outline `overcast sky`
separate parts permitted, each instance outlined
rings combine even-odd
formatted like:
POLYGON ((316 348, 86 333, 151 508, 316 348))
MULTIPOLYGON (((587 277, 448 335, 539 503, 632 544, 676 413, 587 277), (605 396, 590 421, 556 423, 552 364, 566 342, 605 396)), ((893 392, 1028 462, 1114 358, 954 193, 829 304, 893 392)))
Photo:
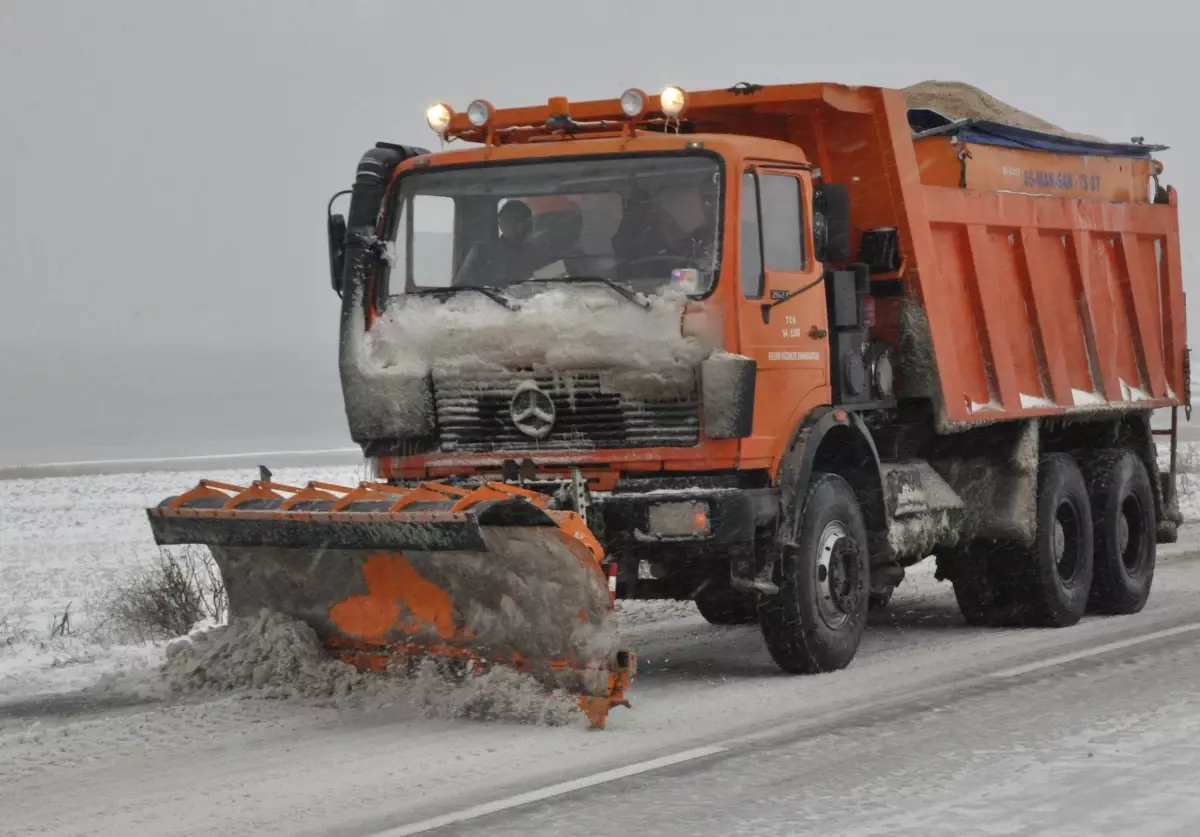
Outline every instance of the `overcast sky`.
POLYGON ((1196 13, 1181 2, 878 2, 556 2, 421 3, 380 0, 225 2, 0 0, 0 463, 347 445, 336 371, 337 300, 328 286, 323 221, 325 200, 350 182, 359 154, 378 139, 427 145, 435 140, 422 120, 425 105, 441 98, 461 108, 478 96, 503 106, 542 102, 554 94, 576 99, 616 96, 629 85, 655 91, 668 82, 699 90, 738 82, 777 83, 814 80, 899 86, 930 78, 964 80, 1063 127, 1121 141, 1137 134, 1165 145, 1166 181, 1181 190, 1185 284, 1196 281, 1200 178, 1196 13))

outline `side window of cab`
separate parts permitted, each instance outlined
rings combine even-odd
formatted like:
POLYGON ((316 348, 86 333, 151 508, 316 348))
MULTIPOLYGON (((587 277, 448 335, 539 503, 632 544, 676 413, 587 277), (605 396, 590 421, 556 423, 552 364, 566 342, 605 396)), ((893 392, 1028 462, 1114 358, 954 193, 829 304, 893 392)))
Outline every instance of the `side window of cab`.
POLYGON ((799 272, 805 270, 804 233, 800 180, 794 175, 760 172, 758 177, 764 261, 766 271, 799 272))
POLYGON ((764 281, 762 251, 762 238, 758 192, 758 178, 755 172, 749 170, 742 176, 741 189, 739 254, 741 286, 744 296, 749 299, 760 299, 763 294, 764 281))
POLYGON ((750 300, 763 298, 768 275, 772 273, 798 273, 806 268, 805 237, 801 180, 792 174, 751 170, 743 174, 741 188, 740 273, 743 295, 750 300))

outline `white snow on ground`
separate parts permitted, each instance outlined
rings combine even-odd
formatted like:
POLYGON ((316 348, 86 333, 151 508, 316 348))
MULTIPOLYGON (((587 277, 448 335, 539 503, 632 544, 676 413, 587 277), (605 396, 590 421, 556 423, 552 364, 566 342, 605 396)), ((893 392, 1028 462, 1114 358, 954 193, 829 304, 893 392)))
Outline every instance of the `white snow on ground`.
MULTIPOLYGON (((0 481, 0 621, 44 636, 49 633, 51 624, 70 604, 78 630, 84 630, 94 615, 87 612, 88 602, 130 570, 135 570, 156 552, 144 509, 194 486, 202 477, 246 486, 259 475, 256 468, 235 471, 145 473, 0 481)), ((273 474, 275 482, 296 485, 315 479, 353 485, 366 477, 364 468, 281 469, 273 474)))
MULTIPOLYGON (((908 775, 923 764, 939 765, 936 742, 915 768, 902 745, 866 761, 854 757, 838 721, 850 710, 855 725, 866 711, 888 713, 892 701, 922 704, 937 718, 941 705, 929 690, 992 675, 996 671, 1196 619, 1200 562, 1165 560, 1150 607, 1138 615, 1118 619, 1091 617, 1068 631, 1012 631, 970 628, 958 616, 948 584, 927 595, 918 577, 898 588, 892 609, 873 616, 859 656, 847 670, 818 677, 789 677, 773 666, 756 627, 709 627, 698 616, 630 627, 629 644, 639 653, 639 672, 630 696, 634 708, 615 710, 605 732, 593 734, 578 726, 457 722, 419 717, 406 705, 372 712, 314 706, 295 700, 249 700, 232 698, 91 712, 40 712, 38 718, 0 714, 0 806, 8 826, 24 833, 207 835, 215 834, 371 834, 462 808, 747 734, 787 737, 790 724, 826 725, 846 764, 880 768, 868 780, 908 775)), ((654 807, 611 806, 623 789, 600 793, 609 811, 563 822, 595 822, 654 807)), ((866 728, 865 737, 880 746, 911 725, 906 717, 866 728)), ((970 726, 957 737, 933 738, 970 759, 979 745, 970 726)), ((804 742, 796 747, 794 766, 820 773, 827 761, 804 742)), ((780 782, 802 794, 807 786, 786 770, 761 776, 764 794, 780 782)), ((720 787, 709 783, 697 797, 701 812, 722 810, 720 787)), ((1023 705, 1001 690, 983 712, 1023 705)), ((678 821, 671 833, 716 833, 712 828, 678 821)), ((770 802, 756 804, 746 816, 771 816, 770 802)), ((818 797, 811 822, 818 825, 826 802, 818 797)), ((650 774, 644 785, 657 787, 663 774, 650 774)), ((775 818, 775 831, 799 821, 775 818)), ((854 822, 850 811, 834 821, 854 822)), ((462 833, 480 832, 469 822, 462 833)))
MULTIPOLYGON (((1177 484, 1180 510, 1186 523, 1200 522, 1200 443, 1180 443, 1177 454, 1179 472, 1177 484)), ((1161 443, 1158 447, 1158 460, 1160 469, 1165 470, 1169 462, 1169 445, 1161 443)))
POLYGON ((151 643, 132 645, 102 643, 79 637, 23 639, 0 646, 0 702, 36 695, 78 690, 93 686, 105 675, 141 672, 163 662, 163 643, 151 643))
MULTIPOLYGON (((155 668, 164 661, 164 643, 124 645, 96 632, 95 602, 114 583, 156 554, 143 509, 193 486, 201 476, 244 485, 257 477, 257 469, 209 472, 166 472, 35 479, 0 480, 0 702, 45 693, 70 691, 94 684, 104 674, 126 675, 155 668), (51 626, 69 604, 72 636, 50 638, 51 626)), ((691 602, 619 602, 624 624, 630 627, 686 620, 703 624, 691 602)), ((1181 444, 1181 509, 1188 521, 1200 521, 1200 444, 1181 444)), ((273 477, 285 484, 301 484, 314 479, 352 485, 367 477, 365 467, 280 468, 273 477)), ((911 596, 919 586, 936 584, 921 565, 911 569, 903 587, 911 596)), ((1162 446, 1160 459, 1165 466, 1166 447, 1162 446)))
POLYGON ((617 601, 616 610, 621 614, 622 624, 628 626, 652 623, 698 616, 698 612, 694 603, 690 601, 661 600, 663 601, 617 601))

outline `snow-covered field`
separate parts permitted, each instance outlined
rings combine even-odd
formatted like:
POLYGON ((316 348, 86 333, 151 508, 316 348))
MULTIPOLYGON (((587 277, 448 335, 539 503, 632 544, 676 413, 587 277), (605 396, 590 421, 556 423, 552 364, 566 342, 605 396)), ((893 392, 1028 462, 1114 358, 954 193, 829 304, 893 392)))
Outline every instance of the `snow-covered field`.
MULTIPOLYGON (((157 550, 151 539, 144 509, 195 484, 201 476, 244 485, 257 476, 257 469, 205 473, 165 472, 0 480, 0 701, 90 686, 106 673, 139 671, 162 662, 165 643, 128 644, 99 627, 99 600, 117 581, 144 566, 157 550), (56 624, 69 610, 69 628, 64 636, 52 636, 56 624)), ((278 469, 273 477, 281 483, 299 484, 315 479, 352 485, 367 477, 364 465, 332 467, 278 469)), ((668 602, 633 606, 625 616, 628 625, 694 615, 691 603, 668 602)), ((1181 502, 1186 520, 1200 522, 1200 472, 1185 473, 1181 487, 1181 502)), ((1190 469, 1200 470, 1200 446, 1188 445, 1182 457, 1190 469)))
MULTIPOLYGON (((32 479, 0 480, 0 699, 88 686, 106 672, 140 668, 162 661, 162 644, 123 645, 107 631, 99 631, 99 600, 117 581, 143 567, 156 553, 144 509, 193 486, 202 476, 243 485, 257 477, 257 469, 198 473, 160 472, 32 479), (69 610, 69 629, 66 636, 51 636, 56 622, 69 610)), ((367 476, 364 466, 314 469, 278 469, 273 478, 288 484, 316 479, 353 485, 367 476)))

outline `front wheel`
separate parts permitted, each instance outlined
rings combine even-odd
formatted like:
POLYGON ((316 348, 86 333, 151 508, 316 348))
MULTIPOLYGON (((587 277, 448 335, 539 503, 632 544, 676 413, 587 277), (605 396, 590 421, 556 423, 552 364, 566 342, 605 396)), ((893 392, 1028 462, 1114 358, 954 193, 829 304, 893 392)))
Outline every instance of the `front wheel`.
POLYGON ((817 472, 812 478, 791 542, 782 550, 780 592, 765 599, 759 609, 762 630, 770 654, 780 668, 787 672, 804 674, 831 671, 846 667, 856 654, 867 620, 869 593, 869 562, 867 534, 860 506, 850 485, 840 476, 817 472))

